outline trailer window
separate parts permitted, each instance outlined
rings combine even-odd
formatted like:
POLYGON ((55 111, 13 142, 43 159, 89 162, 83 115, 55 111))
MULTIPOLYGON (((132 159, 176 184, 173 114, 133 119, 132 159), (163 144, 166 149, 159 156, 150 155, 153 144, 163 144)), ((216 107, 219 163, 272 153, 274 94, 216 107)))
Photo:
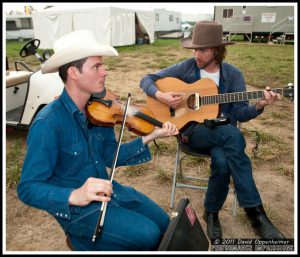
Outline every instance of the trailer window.
POLYGON ((15 21, 11 20, 12 21, 6 21, 6 30, 17 30, 17 26, 15 21))
POLYGON ((171 21, 172 23, 173 19, 173 15, 169 15, 169 21, 171 21))
POLYGON ((31 18, 22 18, 20 19, 22 28, 27 29, 32 29, 32 23, 31 18))
POLYGON ((244 16, 243 19, 243 21, 247 22, 251 22, 251 16, 244 16))
POLYGON ((158 21, 159 21, 159 14, 157 12, 155 15, 155 20, 158 21))
POLYGON ((223 18, 231 18, 233 15, 233 9, 223 9, 223 18))

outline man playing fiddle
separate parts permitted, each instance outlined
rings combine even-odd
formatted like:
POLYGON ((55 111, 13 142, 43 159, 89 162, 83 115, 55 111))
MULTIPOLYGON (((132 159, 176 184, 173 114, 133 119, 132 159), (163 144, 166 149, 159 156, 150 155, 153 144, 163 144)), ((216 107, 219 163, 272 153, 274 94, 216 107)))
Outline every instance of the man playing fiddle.
MULTIPOLYGON (((20 182, 17 190, 19 198, 26 204, 46 211, 53 215, 70 239, 72 246, 74 250, 103 251, 156 250, 161 238, 169 224, 169 218, 166 212, 145 195, 128 186, 124 186, 115 181, 110 182, 106 167, 111 167, 117 145, 113 128, 97 126, 88 126, 86 115, 86 105, 92 94, 103 92, 107 73, 103 65, 102 56, 118 56, 117 51, 111 46, 98 43, 91 31, 74 31, 58 39, 54 44, 54 54, 47 60, 42 69, 42 73, 58 72, 65 85, 64 89, 60 97, 42 109, 36 117, 30 129, 27 140, 27 152, 22 171, 20 182), (92 242, 93 233, 96 226, 102 202, 108 202, 104 227, 101 235, 96 242, 92 242)), ((166 122, 162 128, 156 128, 148 135, 137 138, 121 145, 117 166, 134 165, 148 161, 152 158, 147 144, 154 139, 178 134, 178 130, 173 124, 166 122)))

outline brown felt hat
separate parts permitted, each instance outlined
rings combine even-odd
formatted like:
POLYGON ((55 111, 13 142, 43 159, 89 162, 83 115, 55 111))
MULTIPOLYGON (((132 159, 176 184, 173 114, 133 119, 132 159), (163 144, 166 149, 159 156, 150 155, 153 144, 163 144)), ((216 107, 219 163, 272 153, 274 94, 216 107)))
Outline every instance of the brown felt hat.
POLYGON ((222 25, 214 21, 200 21, 198 22, 197 22, 193 30, 193 34, 192 38, 185 38, 181 40, 181 44, 184 48, 193 49, 200 49, 209 48, 233 44, 233 42, 227 41, 223 41, 223 29, 222 25))

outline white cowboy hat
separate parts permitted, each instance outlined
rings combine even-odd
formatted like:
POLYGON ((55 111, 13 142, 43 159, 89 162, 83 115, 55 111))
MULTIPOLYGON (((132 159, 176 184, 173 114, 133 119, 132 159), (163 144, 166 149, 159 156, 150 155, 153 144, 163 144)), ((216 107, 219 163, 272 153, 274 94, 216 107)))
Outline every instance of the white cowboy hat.
POLYGON ((55 41, 53 47, 54 53, 45 63, 42 68, 42 73, 48 73, 57 72, 59 67, 71 62, 77 60, 88 57, 95 56, 118 56, 118 52, 112 46, 105 44, 100 44, 96 39, 92 31, 86 30, 78 30, 67 34, 55 41))

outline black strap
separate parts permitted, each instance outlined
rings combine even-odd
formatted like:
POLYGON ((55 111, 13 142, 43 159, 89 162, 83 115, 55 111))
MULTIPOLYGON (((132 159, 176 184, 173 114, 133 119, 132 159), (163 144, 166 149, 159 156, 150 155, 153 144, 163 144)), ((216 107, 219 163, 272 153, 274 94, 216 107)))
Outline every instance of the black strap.
POLYGON ((159 148, 160 150, 160 148, 156 142, 156 140, 153 140, 154 143, 158 150, 159 148))
POLYGON ((186 129, 185 130, 184 132, 180 134, 180 137, 178 137, 178 141, 180 141, 186 144, 188 144, 190 140, 190 138, 194 130, 198 123, 193 123, 195 124, 189 125, 191 126, 186 129))

